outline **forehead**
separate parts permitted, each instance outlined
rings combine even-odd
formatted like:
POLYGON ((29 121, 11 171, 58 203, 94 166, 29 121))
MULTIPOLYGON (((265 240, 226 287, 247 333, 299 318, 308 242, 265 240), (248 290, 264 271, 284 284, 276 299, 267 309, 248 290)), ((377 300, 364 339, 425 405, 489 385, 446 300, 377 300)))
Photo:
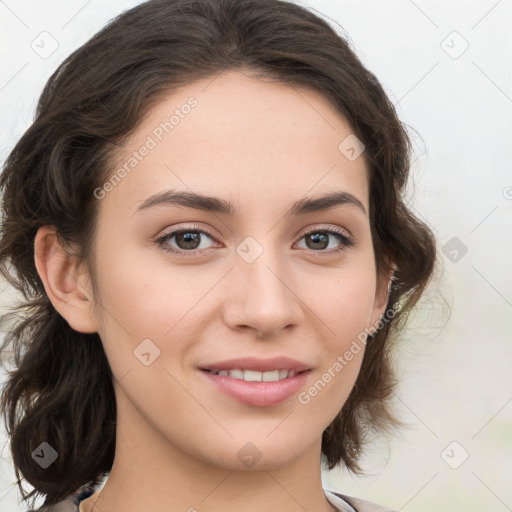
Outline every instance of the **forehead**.
POLYGON ((234 203, 251 200, 262 204, 296 200, 306 195, 314 195, 340 189, 356 195, 367 209, 368 204, 367 167, 363 154, 358 158, 347 158, 345 143, 355 137, 349 123, 318 92, 295 85, 255 78, 239 71, 230 71, 188 85, 161 99, 145 116, 122 150, 117 152, 110 172, 123 175, 107 195, 108 202, 132 214, 143 199, 166 189, 180 190, 223 197, 234 203))

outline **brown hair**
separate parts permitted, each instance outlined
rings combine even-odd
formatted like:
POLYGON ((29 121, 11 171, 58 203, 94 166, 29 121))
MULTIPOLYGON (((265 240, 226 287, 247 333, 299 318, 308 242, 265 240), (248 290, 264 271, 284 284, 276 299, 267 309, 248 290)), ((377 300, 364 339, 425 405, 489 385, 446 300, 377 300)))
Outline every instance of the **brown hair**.
POLYGON ((370 172, 370 220, 377 270, 382 275, 390 273, 385 257, 396 267, 387 307, 395 314, 369 339, 359 375, 348 400, 323 434, 322 453, 329 469, 341 463, 354 472, 361 471, 358 461, 368 434, 386 430, 397 423, 388 402, 396 385, 390 354, 390 334, 397 334, 434 273, 437 250, 432 231, 409 210, 403 198, 410 167, 411 144, 405 128, 376 77, 363 66, 348 43, 324 20, 303 7, 282 0, 151 0, 122 13, 62 63, 49 79, 39 99, 35 119, 8 156, 0 180, 3 197, 0 243, 0 272, 26 299, 0 320, 15 320, 7 331, 1 350, 12 344, 15 369, 9 372, 1 401, 19 488, 25 500, 36 493, 47 495, 46 503, 54 503, 89 482, 97 482, 111 470, 115 449, 116 404, 111 370, 98 334, 86 334, 74 331, 52 306, 34 264, 34 238, 39 226, 54 224, 62 241, 76 243, 80 256, 90 265, 98 204, 93 192, 112 172, 113 149, 127 139, 153 104, 176 88, 230 69, 243 68, 261 76, 318 91, 343 115, 366 148, 364 153, 370 172), (31 454, 44 440, 58 451, 58 458, 45 470, 34 461, 31 454), (36 489, 25 496, 19 473, 36 489))

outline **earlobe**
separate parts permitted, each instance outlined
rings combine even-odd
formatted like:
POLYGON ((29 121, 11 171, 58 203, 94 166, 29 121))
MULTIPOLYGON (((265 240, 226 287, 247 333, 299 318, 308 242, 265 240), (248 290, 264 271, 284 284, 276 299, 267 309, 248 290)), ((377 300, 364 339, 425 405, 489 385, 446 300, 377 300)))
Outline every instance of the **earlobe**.
POLYGON ((34 258, 37 271, 42 281, 47 294, 54 307, 75 331, 86 333, 92 333, 97 332, 97 326, 92 307, 92 296, 88 288, 87 276, 78 272, 78 258, 73 255, 60 242, 54 226, 43 226, 38 229, 34 242, 34 258))

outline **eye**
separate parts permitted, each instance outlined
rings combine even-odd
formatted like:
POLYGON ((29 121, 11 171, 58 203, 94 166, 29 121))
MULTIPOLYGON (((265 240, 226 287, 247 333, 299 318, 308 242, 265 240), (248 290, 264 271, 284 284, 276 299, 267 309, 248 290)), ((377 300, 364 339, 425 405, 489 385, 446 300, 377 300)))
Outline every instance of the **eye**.
POLYGON ((201 247, 202 238, 208 238, 213 239, 212 235, 203 229, 199 229, 196 225, 189 227, 172 231, 162 236, 156 241, 165 251, 176 254, 187 256, 195 256, 198 251, 200 252, 207 249, 207 247, 201 247), (173 244, 171 242, 174 238, 175 240, 174 244, 178 246, 178 249, 173 248, 173 244))
MULTIPOLYGON (((155 241, 166 251, 175 254, 186 256, 196 256, 200 253, 209 249, 209 246, 204 246, 203 242, 205 238, 216 241, 214 237, 207 231, 196 226, 192 226, 170 231, 155 241)), ((306 233, 300 238, 306 240, 306 249, 310 249, 314 252, 327 253, 336 253, 354 245, 355 243, 353 239, 347 232, 334 228, 327 229, 317 229, 306 233), (338 241, 338 246, 330 251, 323 250, 328 249, 332 239, 338 241)))
POLYGON ((308 232, 302 236, 301 240, 305 238, 306 244, 306 248, 311 249, 315 252, 319 252, 336 253, 354 245, 355 243, 352 237, 347 233, 336 228, 330 228, 328 229, 318 229, 308 232), (330 251, 324 251, 323 249, 329 248, 330 238, 338 241, 339 245, 330 251))

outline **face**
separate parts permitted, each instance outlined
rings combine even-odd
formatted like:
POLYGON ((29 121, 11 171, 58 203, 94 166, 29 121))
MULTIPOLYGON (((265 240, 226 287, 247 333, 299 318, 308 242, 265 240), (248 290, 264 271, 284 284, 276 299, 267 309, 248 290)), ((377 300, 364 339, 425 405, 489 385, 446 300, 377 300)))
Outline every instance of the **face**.
POLYGON ((288 463, 312 449, 318 458, 322 433, 343 406, 360 369, 365 344, 353 342, 377 321, 385 306, 376 275, 369 219, 368 171, 362 154, 358 159, 338 145, 353 132, 348 124, 317 92, 256 79, 239 71, 191 84, 161 101, 150 111, 116 159, 111 180, 97 191, 99 214, 94 248, 98 330, 114 375, 118 405, 118 423, 139 428, 194 459, 226 468, 247 468, 247 455, 258 458, 258 468, 271 468, 288 463), (306 201, 339 192, 339 197, 329 208, 304 208, 306 201), (214 199, 191 200, 193 194, 214 199))

